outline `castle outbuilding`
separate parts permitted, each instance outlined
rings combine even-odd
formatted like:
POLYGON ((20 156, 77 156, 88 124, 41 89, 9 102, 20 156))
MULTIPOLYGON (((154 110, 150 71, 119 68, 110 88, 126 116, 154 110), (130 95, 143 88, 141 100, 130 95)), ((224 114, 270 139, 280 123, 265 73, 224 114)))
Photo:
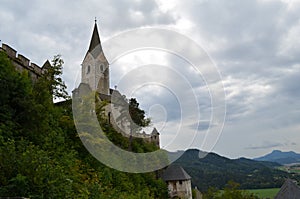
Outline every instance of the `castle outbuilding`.
POLYGON ((191 177, 187 173, 181 166, 175 165, 171 165, 163 172, 162 179, 167 183, 168 187, 168 191, 170 198, 192 199, 191 179, 191 177))

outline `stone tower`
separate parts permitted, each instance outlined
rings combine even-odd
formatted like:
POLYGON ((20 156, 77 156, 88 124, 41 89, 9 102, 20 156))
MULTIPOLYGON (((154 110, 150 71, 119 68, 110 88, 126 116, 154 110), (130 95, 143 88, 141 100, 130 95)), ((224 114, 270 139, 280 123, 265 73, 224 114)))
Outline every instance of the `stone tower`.
POLYGON ((154 128, 150 136, 150 138, 151 142, 155 144, 155 145, 159 147, 160 145, 160 136, 159 138, 160 135, 156 128, 154 128))
POLYGON ((100 39, 96 21, 95 22, 94 28, 89 48, 82 63, 82 69, 81 82, 89 85, 92 91, 96 91, 102 94, 109 95, 109 64, 103 52, 100 39))

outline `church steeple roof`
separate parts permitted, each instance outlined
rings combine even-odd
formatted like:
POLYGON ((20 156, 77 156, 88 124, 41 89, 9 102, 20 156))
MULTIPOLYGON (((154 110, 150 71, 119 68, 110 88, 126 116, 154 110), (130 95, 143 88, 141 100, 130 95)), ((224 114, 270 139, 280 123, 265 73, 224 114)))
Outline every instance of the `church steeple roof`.
POLYGON ((90 42, 90 46, 89 47, 88 52, 92 53, 92 52, 96 47, 100 47, 101 51, 102 51, 101 41, 100 40, 99 34, 97 26, 97 22, 95 19, 95 23, 93 32, 92 37, 90 42))

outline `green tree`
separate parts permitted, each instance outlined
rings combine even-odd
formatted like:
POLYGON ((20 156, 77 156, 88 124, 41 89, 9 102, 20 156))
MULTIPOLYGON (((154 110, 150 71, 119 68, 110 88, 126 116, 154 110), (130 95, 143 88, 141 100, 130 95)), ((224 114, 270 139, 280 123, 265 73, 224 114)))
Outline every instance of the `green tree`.
POLYGON ((75 158, 76 152, 70 146, 66 140, 67 136, 59 125, 59 120, 62 116, 63 110, 53 104, 52 100, 48 100, 52 93, 47 87, 42 87, 50 84, 51 78, 42 78, 37 81, 35 85, 35 89, 33 89, 31 80, 26 72, 21 73, 17 72, 7 56, 4 52, 0 52, 0 79, 1 83, 0 87, 1 91, 0 106, 0 176, 0 196, 23 196, 33 198, 49 198, 54 197, 63 198, 67 196, 71 197, 77 195, 86 188, 79 179, 81 174, 75 158))
POLYGON ((150 118, 146 118, 144 110, 140 109, 139 104, 135 98, 131 98, 129 101, 129 113, 133 122, 138 126, 140 127, 144 127, 148 126, 151 122, 150 118))
POLYGON ((27 76, 26 72, 20 73, 16 72, 11 62, 7 56, 4 52, 0 51, 0 106, 0 131, 1 135, 6 135, 10 137, 12 136, 20 136, 19 134, 17 135, 16 132, 20 128, 30 122, 30 117, 29 119, 28 114, 32 105, 32 98, 31 94, 32 90, 31 82, 27 76))
POLYGON ((237 183, 233 181, 229 181, 227 185, 223 191, 219 190, 215 188, 210 187, 208 190, 206 194, 204 194, 204 199, 259 199, 259 197, 253 194, 243 190, 240 190, 238 189, 240 185, 237 183))
POLYGON ((39 80, 40 84, 44 87, 37 90, 41 91, 41 89, 45 89, 45 92, 49 93, 54 99, 63 99, 65 100, 70 98, 66 90, 67 88, 63 80, 62 79, 63 66, 64 62, 60 55, 55 55, 51 62, 51 64, 47 61, 45 65, 45 71, 42 76, 39 80))

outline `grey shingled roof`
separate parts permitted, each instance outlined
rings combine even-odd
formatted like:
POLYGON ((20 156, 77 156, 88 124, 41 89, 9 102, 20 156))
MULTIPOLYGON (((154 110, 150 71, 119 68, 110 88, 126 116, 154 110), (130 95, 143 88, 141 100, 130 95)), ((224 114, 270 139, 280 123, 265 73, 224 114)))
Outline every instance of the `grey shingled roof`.
POLYGON ((187 173, 181 166, 175 165, 170 165, 164 172, 162 176, 162 179, 165 181, 169 181, 184 180, 188 180, 192 178, 187 174, 187 173))
POLYGON ((275 197, 275 199, 299 199, 300 197, 300 189, 298 185, 292 180, 288 178, 282 186, 280 190, 275 197))

